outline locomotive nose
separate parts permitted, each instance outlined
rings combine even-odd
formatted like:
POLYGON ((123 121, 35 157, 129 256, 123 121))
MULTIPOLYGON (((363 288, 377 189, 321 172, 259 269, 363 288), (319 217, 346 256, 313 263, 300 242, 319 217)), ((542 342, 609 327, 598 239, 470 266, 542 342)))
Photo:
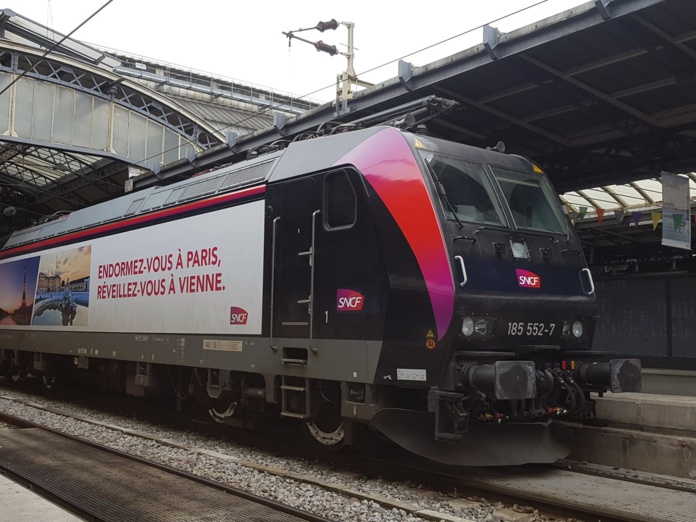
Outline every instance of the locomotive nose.
POLYGON ((515 400, 532 398, 536 397, 537 391, 535 365, 533 361, 497 361, 493 364, 478 365, 468 364, 459 367, 459 385, 465 388, 478 390, 490 397, 500 400, 515 400))

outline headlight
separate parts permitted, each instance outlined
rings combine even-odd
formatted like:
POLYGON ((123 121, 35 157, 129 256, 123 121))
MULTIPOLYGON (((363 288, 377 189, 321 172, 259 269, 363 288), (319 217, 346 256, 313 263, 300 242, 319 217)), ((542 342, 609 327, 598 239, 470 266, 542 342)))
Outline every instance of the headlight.
POLYGON ((475 326, 474 320, 470 317, 466 317, 463 319, 462 326, 462 334, 467 337, 471 336, 474 332, 475 326))
POLYGON ((487 339, 494 334, 494 318, 490 317, 470 316, 465 316, 462 320, 461 332, 463 337, 473 340, 480 340, 487 339))
POLYGON ((581 322, 577 320, 573 322, 572 327, 572 331, 573 335, 577 338, 581 337, 583 333, 583 326, 581 322))

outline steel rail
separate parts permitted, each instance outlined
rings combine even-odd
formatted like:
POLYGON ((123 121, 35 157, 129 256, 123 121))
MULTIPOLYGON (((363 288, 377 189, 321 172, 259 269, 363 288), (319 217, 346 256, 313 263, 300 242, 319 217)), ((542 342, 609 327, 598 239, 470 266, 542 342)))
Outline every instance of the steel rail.
MULTIPOLYGON (((184 478, 206 486, 264 506, 309 522, 331 522, 327 518, 283 504, 279 502, 236 488, 215 482, 211 480, 130 454, 125 452, 44 426, 0 411, 0 421, 22 428, 35 428, 96 449, 148 466, 152 467, 170 474, 184 478)), ((49 492, 31 483, 31 488, 35 491, 41 490, 41 495, 53 501, 77 515, 91 521, 101 521, 93 515, 49 492)), ((5 473, 21 483, 27 483, 28 481, 15 473, 5 473)), ((3 473, 7 472, 3 468, 3 473)))

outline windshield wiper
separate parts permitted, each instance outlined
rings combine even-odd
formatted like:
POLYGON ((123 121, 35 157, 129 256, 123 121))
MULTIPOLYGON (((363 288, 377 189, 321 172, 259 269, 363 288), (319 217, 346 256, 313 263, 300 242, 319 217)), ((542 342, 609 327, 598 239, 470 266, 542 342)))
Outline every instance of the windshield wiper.
POLYGON ((452 214, 458 225, 459 229, 463 229, 463 224, 459 218, 454 208, 449 201, 445 189, 443 185, 440 181, 438 177, 432 168, 429 163, 425 162, 429 172, 434 181, 435 182, 438 194, 452 214))
POLYGON ((442 185, 436 177, 438 189, 438 193, 445 203, 454 217, 459 227, 459 229, 463 229, 463 224, 457 215, 456 211, 451 204, 448 199, 443 185, 442 185))

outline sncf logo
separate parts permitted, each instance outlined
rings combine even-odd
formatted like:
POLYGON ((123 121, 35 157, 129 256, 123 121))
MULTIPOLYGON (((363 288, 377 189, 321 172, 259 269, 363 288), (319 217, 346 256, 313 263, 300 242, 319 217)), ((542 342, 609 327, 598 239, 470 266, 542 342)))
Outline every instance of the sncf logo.
POLYGON ((364 302, 364 296, 360 293, 356 291, 348 289, 337 289, 337 311, 348 311, 353 312, 362 310, 364 302))
POLYGON ((230 307, 230 324, 235 325, 246 325, 248 317, 248 312, 242 308, 238 307, 230 307))
POLYGON ((516 269, 516 274, 519 287, 532 288, 540 288, 541 284, 541 278, 537 275, 531 272, 524 270, 520 269, 516 269))

